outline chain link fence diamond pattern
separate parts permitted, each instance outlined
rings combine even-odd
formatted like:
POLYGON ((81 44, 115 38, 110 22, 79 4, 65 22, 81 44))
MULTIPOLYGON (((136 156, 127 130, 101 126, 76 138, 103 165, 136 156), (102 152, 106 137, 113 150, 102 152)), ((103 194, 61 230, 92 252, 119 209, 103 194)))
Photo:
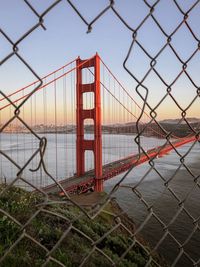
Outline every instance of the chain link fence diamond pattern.
MULTIPOLYGON (((41 13, 34 7, 34 1, 24 0, 23 4, 27 6, 38 21, 34 24, 15 41, 2 27, 0 33, 11 49, 1 60, 1 67, 15 57, 39 82, 36 88, 19 104, 13 103, 4 89, 0 91, 1 97, 5 98, 14 108, 14 112, 9 120, 1 126, 0 133, 14 121, 18 119, 38 141, 38 147, 22 167, 1 149, 1 155, 11 162, 17 169, 14 179, 9 185, 2 184, 0 188, 0 213, 1 241, 5 246, 0 245, 0 266, 12 266, 18 257, 21 261, 22 266, 180 266, 200 266, 200 253, 194 254, 186 247, 197 233, 197 244, 199 244, 199 215, 194 214, 187 206, 187 202, 195 191, 200 192, 199 173, 194 171, 187 162, 191 152, 198 142, 199 129, 194 127, 188 119, 188 115, 193 106, 199 101, 200 93, 199 83, 195 79, 194 70, 190 67, 195 59, 198 60, 200 43, 199 35, 196 30, 198 26, 193 23, 192 19, 199 10, 199 1, 187 1, 188 9, 183 8, 183 2, 178 0, 168 1, 143 1, 144 12, 133 14, 137 24, 128 22, 125 15, 118 8, 117 1, 108 1, 99 13, 94 15, 92 21, 88 20, 76 4, 72 1, 57 0, 53 2, 41 13), (128 49, 124 47, 120 48, 127 54, 123 63, 123 67, 136 83, 135 89, 143 104, 143 109, 137 121, 137 135, 135 139, 140 153, 146 153, 141 142, 140 120, 146 109, 151 118, 146 127, 154 123, 158 125, 165 136, 167 144, 172 144, 173 132, 167 131, 159 121, 159 111, 167 100, 175 106, 181 116, 176 125, 177 130, 183 122, 188 126, 189 132, 197 137, 195 142, 184 152, 174 147, 174 152, 179 160, 180 164, 171 177, 165 176, 160 170, 157 164, 157 159, 149 160, 147 170, 136 185, 123 185, 127 177, 134 170, 130 169, 114 187, 109 194, 103 197, 89 209, 82 206, 75 198, 70 196, 54 177, 49 173, 44 160, 47 139, 36 134, 23 118, 21 111, 24 105, 35 93, 42 84, 42 80, 39 73, 33 68, 31 64, 20 52, 20 45, 39 28, 46 31, 45 22, 47 15, 53 19, 53 10, 64 1, 81 20, 86 27, 87 33, 91 32, 98 21, 99 25, 108 12, 114 16, 130 34, 130 45, 128 49), (173 202, 176 208, 168 221, 163 220, 161 213, 157 212, 156 203, 151 203, 143 192, 142 184, 151 172, 158 176, 163 188, 162 196, 167 195, 173 202), (124 214, 116 205, 116 213, 111 212, 109 204, 113 197, 120 190, 130 191, 134 196, 146 210, 146 216, 137 227, 125 219, 124 214), (31 161, 39 154, 40 160, 36 171, 42 169, 63 193, 64 197, 49 195, 30 183, 23 174, 31 161), (150 221, 157 224, 162 233, 153 247, 148 245, 142 238, 140 234, 150 221), (193 99, 187 98, 184 107, 174 92, 174 88, 183 77, 190 84, 193 91, 193 99), (180 195, 172 183, 183 169, 187 172, 193 186, 184 195, 180 195), (159 33, 156 47, 151 46, 151 39, 148 44, 141 41, 140 35, 147 24, 151 24, 159 33), (151 89, 146 81, 152 77, 156 78, 164 89, 162 97, 154 104, 150 102, 151 89), (184 238, 180 241, 174 233, 173 225, 182 216, 190 225, 190 231, 182 233, 184 238), (169 53, 176 62, 171 77, 160 64, 165 53, 169 53), (138 75, 134 67, 134 58, 138 50, 143 62, 148 62, 144 75, 138 75), (159 11, 164 3, 167 8, 172 6, 177 18, 172 20, 167 13, 168 23, 163 24, 159 11), (176 42, 183 28, 187 33, 187 37, 193 44, 193 48, 187 46, 187 40, 182 44, 185 48, 184 54, 176 42), (160 250, 167 252, 166 240, 170 240, 170 244, 173 249, 172 253, 173 257, 169 260, 159 255, 160 250), (19 180, 33 188, 35 193, 26 192, 14 186, 19 180), (54 233, 50 234, 51 228, 54 228, 54 233), (19 214, 23 211, 23 219, 19 214), (104 220, 105 226, 100 223, 104 220), (173 30, 169 30, 169 24, 173 30)), ((156 37, 152 35, 152 40, 156 37)))

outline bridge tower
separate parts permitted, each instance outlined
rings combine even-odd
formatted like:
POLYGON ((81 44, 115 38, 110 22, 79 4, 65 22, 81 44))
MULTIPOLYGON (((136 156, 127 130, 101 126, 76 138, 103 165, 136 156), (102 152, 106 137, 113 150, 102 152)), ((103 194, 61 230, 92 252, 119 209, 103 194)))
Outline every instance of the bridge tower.
POLYGON ((79 176, 84 175, 85 171, 85 151, 89 150, 93 151, 94 157, 95 181, 95 191, 99 192, 103 191, 103 180, 101 179, 102 175, 102 143, 101 120, 101 109, 100 70, 100 59, 97 53, 94 57, 88 60, 82 60, 78 57, 76 61, 77 71, 76 98, 76 123, 77 129, 76 152, 76 161, 77 175, 79 176), (94 140, 85 140, 84 135, 84 119, 92 119, 94 123, 94 140), (83 81, 83 72, 82 72, 84 68, 91 68, 92 66, 94 69, 94 79, 93 83, 87 84, 82 83, 83 81), (89 92, 93 93, 94 97, 94 107, 91 109, 84 109, 83 100, 83 95, 89 92))

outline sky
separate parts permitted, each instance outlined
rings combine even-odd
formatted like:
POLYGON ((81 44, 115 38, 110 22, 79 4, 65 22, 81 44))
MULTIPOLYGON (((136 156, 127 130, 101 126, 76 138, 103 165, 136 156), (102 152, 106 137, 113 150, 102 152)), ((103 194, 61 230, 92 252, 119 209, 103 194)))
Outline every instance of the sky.
MULTIPOLYGON (((62 1, 44 17, 44 24, 47 29, 46 32, 40 27, 33 32, 18 45, 20 55, 29 63, 40 77, 56 69, 79 56, 84 59, 89 58, 97 52, 138 103, 143 104, 136 91, 137 84, 123 68, 123 64, 132 40, 132 31, 128 30, 114 13, 109 9, 92 27, 92 32, 87 34, 87 27, 66 1, 62 1)), ((1 28, 14 43, 31 27, 37 23, 38 19, 22 0, 1 0, 0 19, 1 28)), ((6 63, 1 66, 0 75, 0 89, 8 94, 35 80, 34 76, 30 73, 16 57, 12 57, 6 63)), ((152 19, 148 19, 138 31, 137 39, 153 58, 166 42, 166 38, 152 19)), ((149 12, 147 5, 141 0, 115 0, 115 8, 128 24, 135 29, 149 12)), ((156 6, 153 13, 162 27, 168 34, 172 33, 176 26, 183 20, 183 16, 172 0, 161 0, 156 6)), ((155 68, 168 84, 172 82, 181 70, 182 66, 168 46, 158 58, 155 68)), ((172 38, 172 44, 183 61, 187 60, 198 47, 198 42, 183 24, 178 31, 172 38)), ((181 76, 172 88, 172 94, 182 108, 186 108, 196 95, 196 89, 185 75, 181 76)), ((129 69, 140 82, 149 68, 150 60, 138 45, 134 45, 127 63, 129 69)), ((166 87, 152 71, 143 84, 149 88, 148 103, 155 108, 166 92, 166 87)), ((108 4, 108 0, 95 1, 91 0, 73 0, 72 2, 89 22, 108 4)), ((181 111, 176 106, 173 100, 168 97, 157 110, 160 119, 180 117, 181 111)), ((199 69, 200 65, 199 50, 188 64, 187 70, 198 87, 200 83, 199 69)), ((189 14, 188 23, 198 38, 200 38, 200 30, 199 26, 200 18, 200 3, 189 14)), ((2 35, 0 35, 0 60, 12 51, 12 47, 2 35)), ((28 0, 40 14, 54 1, 28 0)), ((199 117, 199 97, 188 111, 188 117, 199 117)), ((181 1, 177 1, 185 13, 196 1, 190 0, 181 1)), ((140 93, 144 96, 144 88, 139 88, 140 93)), ((154 0, 148 0, 148 3, 153 4, 154 0)))

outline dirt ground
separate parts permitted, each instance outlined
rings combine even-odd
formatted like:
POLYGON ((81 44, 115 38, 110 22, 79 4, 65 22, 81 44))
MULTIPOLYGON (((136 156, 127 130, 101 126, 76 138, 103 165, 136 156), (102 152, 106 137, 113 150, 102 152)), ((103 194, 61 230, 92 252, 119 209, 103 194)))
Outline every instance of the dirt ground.
POLYGON ((89 193, 85 193, 78 195, 74 195, 70 198, 74 201, 81 206, 90 207, 94 206, 99 203, 103 201, 103 200, 106 196, 107 195, 103 192, 87 192, 89 193))

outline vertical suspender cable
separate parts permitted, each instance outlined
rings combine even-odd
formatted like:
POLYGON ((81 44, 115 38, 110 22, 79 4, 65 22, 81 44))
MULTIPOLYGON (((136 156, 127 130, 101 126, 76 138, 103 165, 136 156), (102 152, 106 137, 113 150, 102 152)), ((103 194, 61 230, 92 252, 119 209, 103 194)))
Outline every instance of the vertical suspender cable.
MULTIPOLYGON (((10 142, 9 146, 11 150, 11 158, 13 153, 12 148, 12 125, 11 123, 9 128, 10 128, 9 138, 9 142, 10 142)), ((13 180, 13 169, 11 164, 10 162, 11 168, 11 174, 13 180)), ((11 119, 11 105, 9 108, 9 116, 11 119)))
MULTIPOLYGON (((46 93, 47 95, 46 86, 46 77, 44 80, 45 88, 44 86, 43 91, 44 107, 44 131, 46 138, 47 136, 47 122, 48 124, 47 119, 47 98, 46 93)), ((47 175, 45 174, 44 173, 43 176, 44 177, 44 174, 45 176, 45 178, 43 178, 43 181, 43 182, 42 186, 48 185, 49 179, 47 175)), ((48 169, 48 150, 46 150, 46 152, 44 156, 45 156, 45 164, 48 169)))
MULTIPOLYGON (((15 127, 16 131, 16 136, 17 150, 17 162, 19 162, 19 135, 18 137, 19 133, 19 129, 18 125, 19 127, 18 120, 15 120, 16 124, 16 129, 15 127)), ((18 105, 18 102, 16 102, 16 105, 18 105)))
POLYGON ((56 179, 58 179, 58 146, 57 131, 57 92, 55 77, 56 79, 56 75, 54 72, 54 115, 55 131, 55 159, 56 163, 55 161, 56 165, 56 179))
MULTIPOLYGON (((76 132, 77 131, 76 126, 76 124, 74 120, 74 109, 75 109, 73 97, 74 91, 76 87, 75 86, 75 82, 73 78, 74 78, 74 70, 73 72, 70 76, 70 80, 71 86, 70 85, 71 102, 71 108, 70 112, 71 116, 72 131, 71 138, 71 159, 75 164, 74 152, 75 154, 76 147, 72 147, 74 146, 72 145, 76 143, 75 136, 75 132, 74 134, 73 129, 74 127, 76 132)), ((70 169, 70 176, 72 176, 74 171, 75 171, 75 166, 73 166, 73 170, 72 174, 70 169)))
MULTIPOLYGON (((66 112, 67 108, 66 101, 66 76, 64 75, 62 81, 63 97, 63 130, 64 134, 63 139, 64 145, 63 154, 64 152, 63 158, 65 162, 63 167, 65 170, 63 169, 62 178, 66 178, 67 176, 67 159, 68 161, 67 154, 67 149, 68 151, 67 142, 67 129, 66 112)), ((64 74, 65 70, 63 66, 62 73, 64 74)))
MULTIPOLYGON (((33 129, 33 97, 30 98, 31 103, 30 107, 31 121, 31 129, 33 129)), ((31 153, 33 153, 33 144, 30 139, 30 145, 31 153)), ((31 162, 31 166, 32 170, 34 168, 33 161, 31 162)), ((33 178, 33 172, 31 172, 31 181, 33 178)), ((24 163, 25 161, 25 151, 24 153, 24 163)), ((35 82, 33 86, 35 89, 35 82)), ((24 112, 25 114, 25 110, 24 108, 24 112)), ((24 136, 24 140, 25 142, 25 138, 24 136)), ((31 138, 32 140, 32 137, 31 138)))
MULTIPOLYGON (((33 127, 37 128, 37 94, 34 94, 34 123, 33 127)), ((35 179, 33 178, 38 178, 37 175, 37 173, 35 172, 33 173, 32 171, 32 178, 33 176, 32 180, 33 184, 35 179)), ((34 151, 34 141, 35 139, 33 135, 31 135, 32 141, 32 145, 34 151)), ((35 158, 35 161, 38 162, 39 158, 39 157, 38 153, 35 158)), ((35 84, 35 89, 37 86, 37 84, 35 84)), ((33 151, 32 152, 33 154, 33 151)))
MULTIPOLYGON (((106 107, 105 102, 105 91, 102 85, 101 84, 101 88, 102 102, 102 127, 106 128, 105 127, 106 125, 105 110, 106 107)), ((106 135, 102 129, 102 142, 103 146, 102 144, 103 160, 103 166, 106 162, 106 147, 105 145, 106 135)), ((101 64, 102 68, 102 77, 103 85, 105 85, 105 72, 104 65, 101 64)))
MULTIPOLYGON (((109 122, 111 126, 112 118, 112 98, 111 101, 109 100, 110 105, 109 106, 110 111, 109 114, 109 122)), ((108 86, 110 92, 110 76, 108 72, 109 77, 108 75, 108 86)), ((111 147, 112 150, 112 137, 111 139, 109 135, 109 143, 111 147)), ((111 153, 110 151, 109 157, 109 161, 110 163, 112 159, 111 158, 111 153)))

